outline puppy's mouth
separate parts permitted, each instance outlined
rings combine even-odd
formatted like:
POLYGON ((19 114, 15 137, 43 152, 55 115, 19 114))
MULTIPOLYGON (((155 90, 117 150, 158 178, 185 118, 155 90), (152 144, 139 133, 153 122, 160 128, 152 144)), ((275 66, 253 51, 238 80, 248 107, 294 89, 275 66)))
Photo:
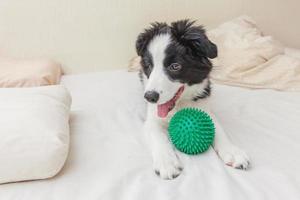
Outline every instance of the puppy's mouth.
POLYGON ((175 107, 176 103, 176 102, 180 97, 184 90, 184 86, 181 86, 176 93, 172 99, 163 104, 159 104, 157 107, 158 116, 161 118, 165 118, 171 110, 175 107))

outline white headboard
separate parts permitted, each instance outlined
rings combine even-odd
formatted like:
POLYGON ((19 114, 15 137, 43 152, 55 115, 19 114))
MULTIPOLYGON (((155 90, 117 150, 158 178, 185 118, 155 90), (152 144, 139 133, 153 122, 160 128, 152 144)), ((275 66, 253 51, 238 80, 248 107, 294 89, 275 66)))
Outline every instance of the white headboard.
POLYGON ((297 10, 300 6, 300 1, 294 0, 208 0, 0 0, 0 49, 2 53, 19 57, 50 57, 62 63, 66 73, 76 73, 123 68, 127 67, 128 61, 135 53, 134 45, 137 34, 151 21, 171 21, 186 18, 196 19, 202 24, 212 27, 222 22, 246 13, 253 17, 265 33, 273 35, 289 46, 300 47, 300 28, 299 24, 300 14, 297 10))

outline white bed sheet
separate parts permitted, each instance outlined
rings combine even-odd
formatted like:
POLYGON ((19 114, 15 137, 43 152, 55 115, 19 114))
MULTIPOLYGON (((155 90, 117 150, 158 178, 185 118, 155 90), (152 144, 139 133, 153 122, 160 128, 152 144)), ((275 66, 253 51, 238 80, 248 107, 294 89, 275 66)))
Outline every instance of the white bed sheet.
POLYGON ((300 93, 279 92, 268 90, 251 90, 218 85, 214 85, 213 103, 215 111, 225 130, 229 132, 234 142, 248 152, 252 160, 252 168, 248 171, 241 171, 225 166, 212 149, 205 153, 198 156, 180 155, 185 167, 183 173, 177 178, 170 181, 162 180, 155 175, 152 169, 150 152, 145 145, 144 137, 141 131, 142 127, 145 107, 142 97, 142 88, 136 74, 122 71, 106 72, 82 75, 71 75, 63 77, 62 83, 70 90, 73 100, 71 120, 71 146, 69 158, 62 172, 53 179, 0 185, 0 199, 57 200, 75 200, 79 199, 90 200, 124 199, 129 200, 168 200, 197 199, 214 200, 253 199, 258 200, 263 199, 278 200, 287 199, 291 200, 300 198, 300 93))

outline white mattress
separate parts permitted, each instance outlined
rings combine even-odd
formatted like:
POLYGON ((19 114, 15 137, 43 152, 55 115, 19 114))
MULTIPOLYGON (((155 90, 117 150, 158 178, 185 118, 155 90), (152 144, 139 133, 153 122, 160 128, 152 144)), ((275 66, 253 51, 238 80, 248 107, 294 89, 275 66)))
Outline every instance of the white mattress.
POLYGON ((152 170, 151 157, 143 139, 142 128, 144 112, 144 103, 142 97, 142 89, 136 74, 120 71, 78 75, 63 76, 63 83, 70 91, 73 98, 73 103, 71 121, 71 145, 70 154, 66 165, 61 173, 53 179, 0 185, 0 199, 57 200, 78 199, 97 200, 115 199, 138 200, 168 199, 177 200, 188 199, 223 200, 244 199, 258 200, 262 199, 279 200, 286 199, 291 200, 300 198, 300 93, 291 93, 266 90, 252 90, 216 85, 214 87, 213 103, 216 114, 226 131, 230 133, 234 142, 248 152, 252 159, 252 168, 248 171, 235 170, 223 164, 212 149, 205 153, 197 156, 180 155, 185 167, 183 173, 176 179, 169 181, 158 178, 152 170))

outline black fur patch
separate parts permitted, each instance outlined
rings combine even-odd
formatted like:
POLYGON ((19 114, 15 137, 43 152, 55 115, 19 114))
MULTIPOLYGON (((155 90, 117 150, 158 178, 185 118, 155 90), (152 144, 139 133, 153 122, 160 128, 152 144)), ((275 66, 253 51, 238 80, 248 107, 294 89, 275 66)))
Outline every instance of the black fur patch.
POLYGON ((198 26, 194 25, 195 21, 185 20, 179 20, 181 21, 173 22, 171 25, 171 29, 172 35, 175 39, 178 42, 189 49, 191 54, 195 55, 196 56, 202 56, 210 58, 214 58, 217 57, 217 46, 213 43, 207 38, 205 28, 204 30, 203 26, 198 26))
POLYGON ((141 61, 142 70, 147 77, 148 79, 152 71, 153 67, 152 55, 149 53, 150 52, 146 50, 145 53, 143 53, 141 61))
POLYGON ((187 83, 189 85, 197 84, 202 82, 205 78, 206 79, 212 68, 211 62, 205 57, 201 56, 196 56, 187 52, 190 51, 185 47, 175 42, 172 42, 166 50, 166 57, 164 61, 164 66, 165 72, 169 78, 169 79, 183 83, 187 83), (175 72, 168 70, 168 66, 169 66, 173 63, 179 63, 182 67, 181 71, 175 72))
POLYGON ((192 100, 194 101, 198 101, 199 99, 203 99, 209 97, 211 94, 211 86, 209 81, 206 87, 205 87, 203 92, 199 94, 198 93, 195 97, 194 96, 192 100))

